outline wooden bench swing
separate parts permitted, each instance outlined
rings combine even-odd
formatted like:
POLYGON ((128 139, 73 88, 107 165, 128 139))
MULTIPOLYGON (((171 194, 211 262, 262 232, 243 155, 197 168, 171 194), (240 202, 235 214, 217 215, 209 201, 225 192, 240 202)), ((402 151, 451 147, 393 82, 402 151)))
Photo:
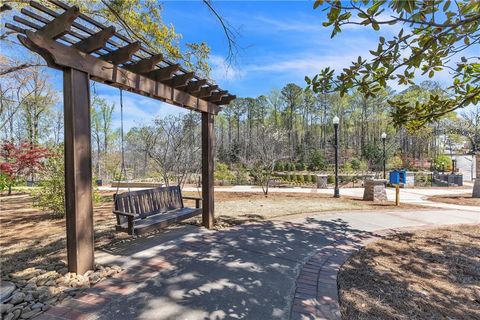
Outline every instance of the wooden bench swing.
POLYGON ((201 198, 182 196, 180 186, 169 186, 167 187, 159 187, 152 189, 125 192, 120 194, 114 195, 114 213, 117 219, 116 231, 127 231, 129 235, 141 235, 170 225, 201 214, 202 210, 200 206, 201 198), (183 200, 195 200, 196 204, 194 208, 185 207, 183 200))
MULTIPOLYGON (((129 186, 127 192, 118 194, 120 184, 117 184, 116 192, 113 197, 114 201, 114 208, 113 212, 116 216, 117 223, 116 230, 126 232, 130 235, 140 235, 166 227, 170 225, 203 213, 200 205, 202 198, 182 196, 180 185, 172 186, 160 187, 135 191, 131 191, 129 186), (195 208, 185 207, 183 200, 195 200, 195 208)), ((120 123, 121 157, 120 180, 124 177, 127 177, 125 162, 124 132, 123 109, 123 92, 120 88, 120 123)))

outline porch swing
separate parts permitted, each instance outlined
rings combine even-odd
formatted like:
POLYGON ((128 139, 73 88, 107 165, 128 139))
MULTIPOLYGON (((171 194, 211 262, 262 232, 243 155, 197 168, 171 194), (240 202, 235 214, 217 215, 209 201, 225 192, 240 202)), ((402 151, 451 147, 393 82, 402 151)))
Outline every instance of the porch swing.
MULTIPOLYGON (((194 197, 182 196, 180 185, 174 186, 169 186, 135 191, 131 191, 127 180, 128 191, 119 194, 119 184, 117 184, 117 189, 114 195, 114 208, 113 212, 116 216, 117 223, 116 228, 117 231, 128 232, 129 235, 139 235, 163 228, 181 221, 198 215, 202 213, 202 209, 200 205, 202 198, 198 197, 194 197), (183 200, 195 200, 195 208, 185 207, 183 200)), ((122 89, 120 89, 120 106, 121 128, 121 157, 120 180, 126 176, 124 148, 123 98, 122 89)))

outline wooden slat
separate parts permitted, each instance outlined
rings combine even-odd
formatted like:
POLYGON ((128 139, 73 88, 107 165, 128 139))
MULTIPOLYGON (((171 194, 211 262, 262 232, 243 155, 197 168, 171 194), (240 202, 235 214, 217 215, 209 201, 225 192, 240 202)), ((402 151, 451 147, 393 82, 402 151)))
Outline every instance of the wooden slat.
POLYGON ((201 88, 201 90, 197 93, 194 95, 197 96, 199 98, 205 98, 211 96, 213 91, 218 89, 218 85, 212 85, 210 86, 201 88))
POLYGON ((174 88, 176 88, 184 86, 194 77, 194 72, 190 72, 183 74, 174 76, 173 78, 168 80, 164 81, 164 83, 174 88))
POLYGON ((207 83, 207 80, 205 79, 199 79, 201 80, 194 81, 190 81, 186 86, 180 87, 178 88, 187 92, 192 93, 196 93, 200 91, 201 87, 207 83))
POLYGON ((76 43, 72 46, 83 52, 90 53, 98 50, 103 48, 106 44, 115 31, 115 28, 112 26, 98 32, 95 34, 76 43))
POLYGON ((174 73, 178 71, 180 67, 181 66, 177 64, 169 66, 160 68, 147 73, 144 75, 146 76, 157 81, 162 81, 170 79, 174 73))
POLYGON ((137 41, 129 44, 116 50, 109 53, 101 56, 101 59, 111 62, 116 65, 125 63, 131 59, 132 55, 140 49, 140 42, 137 41))
POLYGON ((212 95, 205 99, 213 103, 220 102, 222 97, 224 97, 228 96, 228 91, 224 90, 223 90, 216 92, 212 93, 212 95))
POLYGON ((77 18, 80 13, 79 8, 75 6, 72 6, 64 12, 45 25, 43 28, 39 30, 42 34, 49 38, 56 39, 60 37, 69 32, 73 21, 77 18))
POLYGON ((228 104, 235 99, 236 99, 236 96, 234 95, 230 95, 222 97, 219 103, 217 104, 222 105, 226 105, 228 104))
POLYGON ((133 72, 140 74, 144 74, 149 72, 153 70, 158 63, 162 61, 163 57, 162 53, 156 55, 149 58, 146 58, 134 63, 124 65, 124 68, 133 72))

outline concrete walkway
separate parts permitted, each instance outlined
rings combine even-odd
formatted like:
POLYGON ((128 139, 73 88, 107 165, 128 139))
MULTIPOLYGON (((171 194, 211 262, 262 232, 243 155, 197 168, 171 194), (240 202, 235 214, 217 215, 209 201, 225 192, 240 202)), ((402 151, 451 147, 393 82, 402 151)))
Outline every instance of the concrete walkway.
POLYGON ((383 233, 397 229, 424 227, 453 224, 480 223, 480 212, 459 210, 436 209, 432 210, 381 212, 360 212, 321 214, 290 221, 271 221, 240 226, 224 231, 211 231, 191 226, 183 226, 162 233, 120 244, 109 251, 97 252, 97 261, 101 263, 117 263, 126 269, 116 277, 102 282, 82 293, 74 299, 52 308, 38 319, 263 319, 335 319, 339 317, 336 287, 336 272, 346 258, 365 241, 383 233))

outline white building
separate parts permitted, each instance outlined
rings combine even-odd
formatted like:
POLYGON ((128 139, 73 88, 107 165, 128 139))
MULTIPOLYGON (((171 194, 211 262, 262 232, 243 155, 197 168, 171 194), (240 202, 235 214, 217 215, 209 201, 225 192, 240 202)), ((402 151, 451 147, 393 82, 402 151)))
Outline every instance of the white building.
POLYGON ((480 155, 462 154, 452 154, 452 160, 455 160, 455 167, 457 172, 463 174, 463 181, 471 181, 476 178, 480 178, 480 155))

